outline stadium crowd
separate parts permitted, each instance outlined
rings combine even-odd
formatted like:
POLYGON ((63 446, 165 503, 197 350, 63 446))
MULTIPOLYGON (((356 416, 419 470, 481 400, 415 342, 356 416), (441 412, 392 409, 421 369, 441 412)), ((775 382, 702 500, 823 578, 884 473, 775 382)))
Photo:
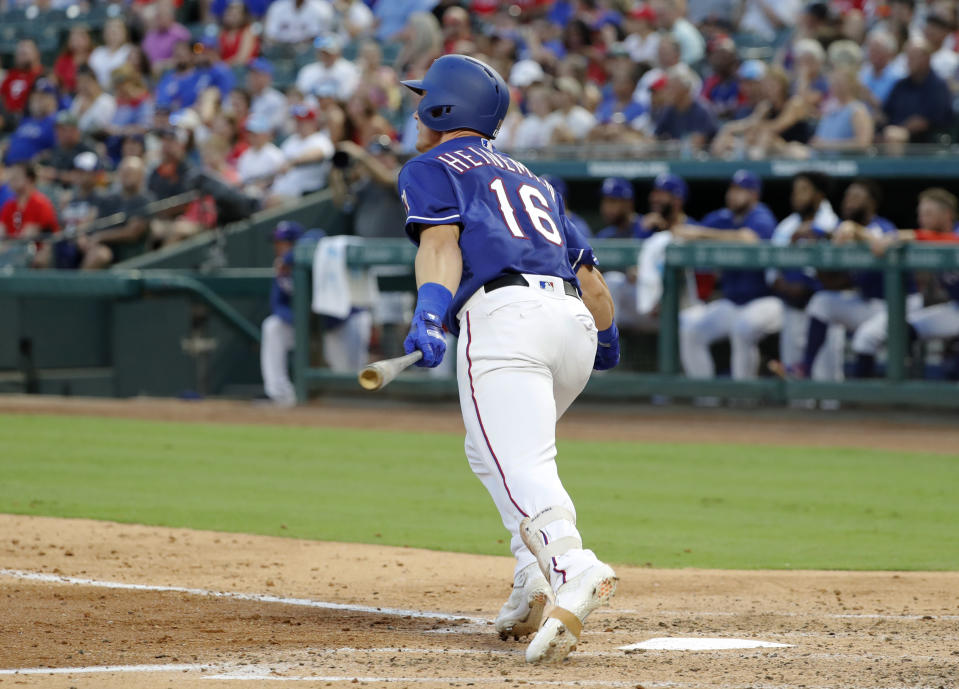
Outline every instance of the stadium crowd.
MULTIPOLYGON (((875 149, 897 155, 908 144, 946 145, 954 134, 953 94, 959 91, 959 4, 953 0, 470 0, 129 0, 118 2, 0 0, 0 239, 19 238, 36 267, 99 269, 149 249, 169 245, 261 209, 294 203, 304 194, 330 187, 339 206, 357 210, 354 233, 364 236, 402 235, 395 181, 400 162, 415 151, 414 97, 398 80, 421 76, 437 56, 458 51, 482 58, 503 74, 512 89, 511 107, 495 144, 519 156, 576 149, 630 157, 713 156, 724 159, 828 158, 875 149)), ((873 305, 851 317, 835 303, 823 305, 807 283, 803 299, 775 292, 787 275, 724 277, 724 296, 683 315, 683 361, 689 375, 712 375, 707 345, 720 336, 732 339, 734 377, 756 375, 755 341, 772 330, 799 328, 788 317, 814 312, 808 347, 828 345, 833 322, 855 331, 879 314, 873 293, 860 286, 860 298, 873 305)), ((682 215, 686 184, 674 178, 654 189, 647 215, 636 214, 630 181, 613 179, 604 182, 600 237, 675 235, 686 241, 784 241, 775 229, 784 223, 804 228, 797 236, 809 239, 809 205, 799 208, 793 190, 795 213, 779 223, 759 201, 759 181, 747 174, 732 185, 727 206, 693 224, 682 215)), ((836 241, 865 238, 872 219, 878 205, 873 185, 865 181, 849 186, 839 208, 836 241)), ((815 357, 784 354, 788 368, 812 370, 815 357)), ((955 199, 937 191, 922 198, 955 213, 955 199)), ((644 323, 641 305, 625 299, 620 313, 644 323)), ((857 352, 869 357, 880 338, 863 334, 857 352)), ((620 289, 632 290, 638 276, 626 275, 620 289)))

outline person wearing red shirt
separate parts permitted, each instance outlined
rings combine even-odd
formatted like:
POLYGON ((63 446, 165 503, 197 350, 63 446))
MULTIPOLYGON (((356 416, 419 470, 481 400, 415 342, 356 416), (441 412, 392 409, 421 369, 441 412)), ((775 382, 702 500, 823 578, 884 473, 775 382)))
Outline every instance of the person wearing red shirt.
POLYGON ((30 238, 46 232, 54 233, 60 231, 59 223, 52 203, 45 195, 36 189, 36 172, 31 164, 18 164, 9 168, 9 186, 16 196, 5 203, 0 211, 0 233, 7 237, 30 238))
POLYGON ((232 0, 224 12, 222 20, 222 29, 219 35, 219 51, 221 59, 227 64, 231 66, 245 65, 259 55, 259 38, 253 30, 246 5, 242 0, 232 0))
POLYGON ((35 43, 32 39, 23 39, 18 42, 16 47, 14 65, 7 73, 0 86, 0 129, 10 129, 14 127, 26 108, 28 98, 34 83, 43 71, 39 53, 35 43))
POLYGON ((76 74, 78 66, 87 64, 88 60, 93 49, 92 41, 89 29, 81 24, 71 28, 67 42, 66 48, 55 61, 53 69, 53 75, 62 90, 71 94, 75 93, 77 88, 76 74))

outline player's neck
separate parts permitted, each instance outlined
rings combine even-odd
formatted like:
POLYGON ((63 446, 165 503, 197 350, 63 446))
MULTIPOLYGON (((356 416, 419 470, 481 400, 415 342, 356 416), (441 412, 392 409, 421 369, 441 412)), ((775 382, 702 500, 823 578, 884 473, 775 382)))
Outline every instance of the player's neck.
POLYGON ((450 140, 461 138, 483 137, 483 134, 471 130, 461 129, 447 132, 443 132, 438 144, 442 144, 450 140))

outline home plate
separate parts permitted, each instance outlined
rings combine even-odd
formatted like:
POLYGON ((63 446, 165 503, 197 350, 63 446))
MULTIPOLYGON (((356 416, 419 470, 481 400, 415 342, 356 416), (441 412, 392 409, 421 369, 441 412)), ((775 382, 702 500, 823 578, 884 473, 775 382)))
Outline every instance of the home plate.
POLYGON ((654 638, 643 642, 619 647, 619 650, 627 651, 642 650, 665 650, 688 651, 766 648, 784 648, 792 645, 755 640, 720 638, 654 638))

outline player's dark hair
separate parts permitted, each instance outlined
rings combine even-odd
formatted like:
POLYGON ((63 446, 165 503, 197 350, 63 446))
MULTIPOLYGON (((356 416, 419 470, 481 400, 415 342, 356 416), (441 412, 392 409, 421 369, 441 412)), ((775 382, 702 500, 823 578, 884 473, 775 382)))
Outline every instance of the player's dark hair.
POLYGON ((865 189, 867 193, 873 201, 877 209, 882 205, 882 192, 878 183, 872 179, 859 177, 854 179, 849 186, 857 185, 865 189))
POLYGON ((824 196, 828 198, 831 194, 832 190, 832 180, 827 174, 815 171, 801 171, 794 176, 793 181, 804 179, 819 192, 824 196))

